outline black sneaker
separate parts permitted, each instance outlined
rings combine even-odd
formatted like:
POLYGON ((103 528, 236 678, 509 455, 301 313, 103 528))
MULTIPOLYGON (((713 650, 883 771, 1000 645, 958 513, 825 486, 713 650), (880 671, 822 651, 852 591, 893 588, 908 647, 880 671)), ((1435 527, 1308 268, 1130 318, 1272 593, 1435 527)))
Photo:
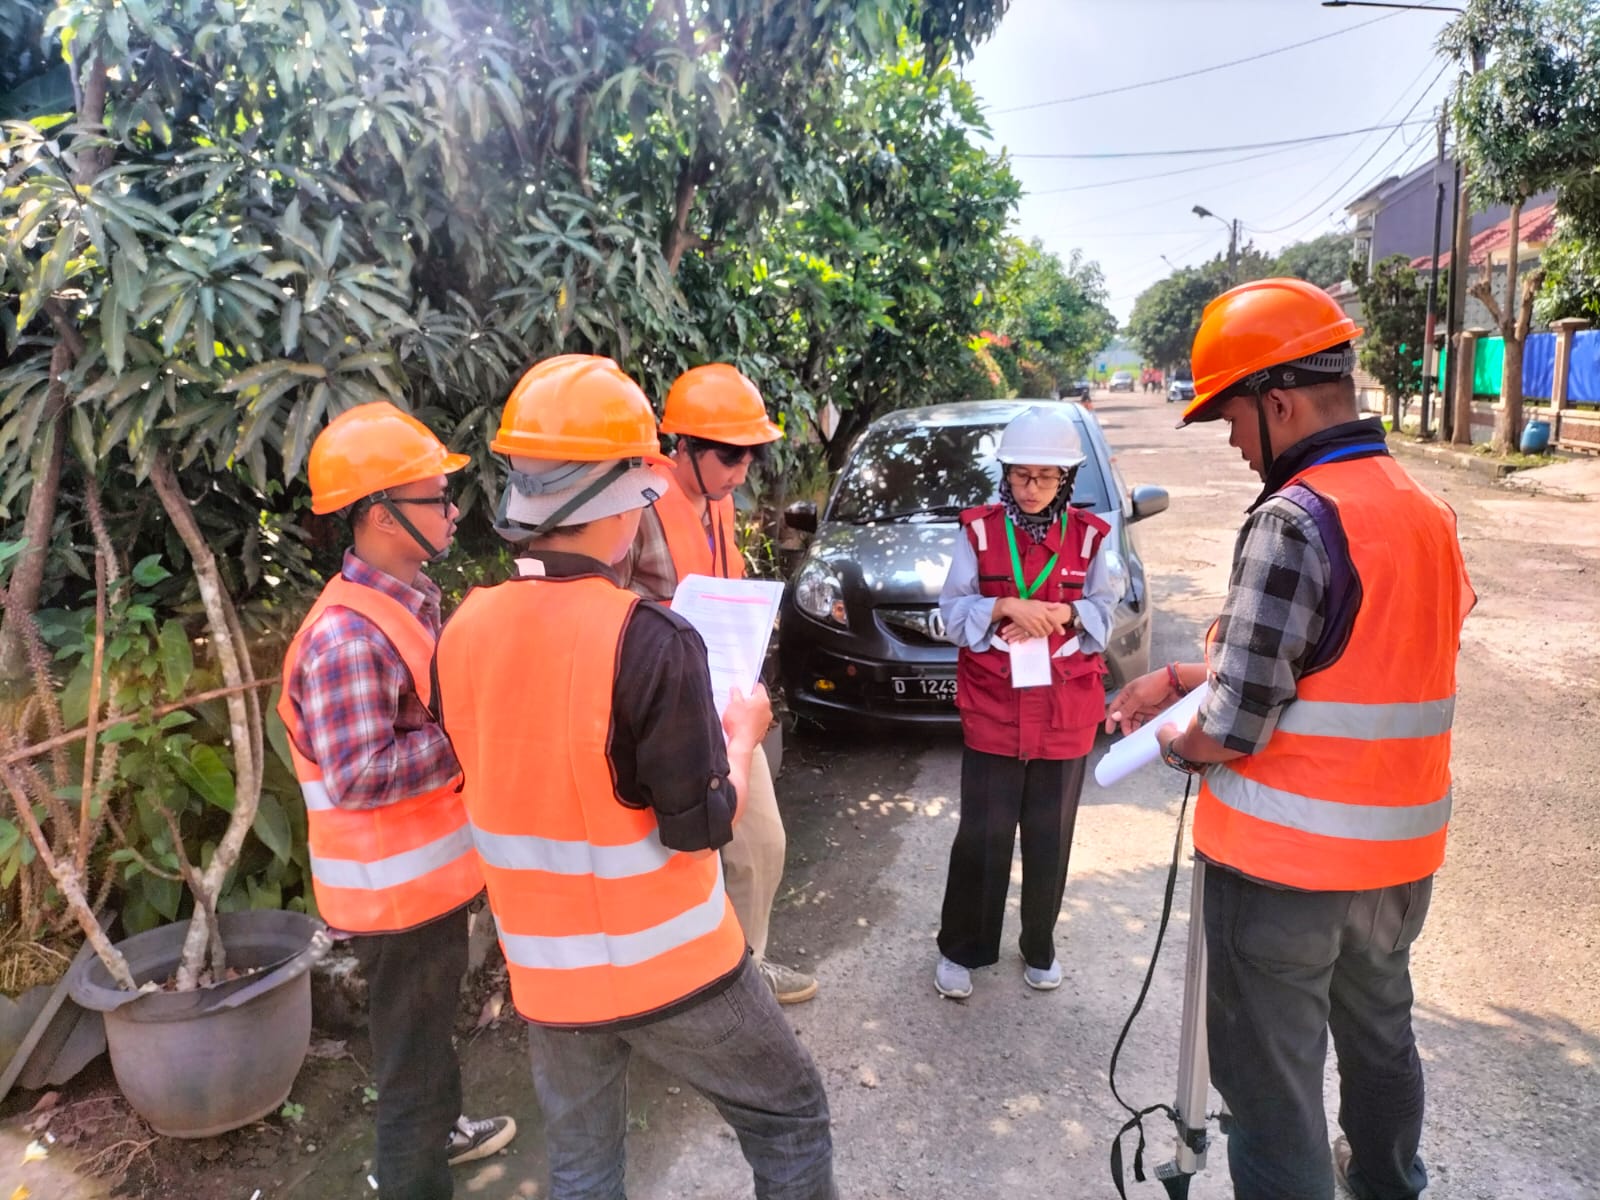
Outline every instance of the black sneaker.
POLYGON ((453 1166, 487 1157, 505 1147, 515 1137, 517 1126, 509 1115, 474 1120, 462 1115, 450 1131, 448 1146, 448 1165, 453 1166))

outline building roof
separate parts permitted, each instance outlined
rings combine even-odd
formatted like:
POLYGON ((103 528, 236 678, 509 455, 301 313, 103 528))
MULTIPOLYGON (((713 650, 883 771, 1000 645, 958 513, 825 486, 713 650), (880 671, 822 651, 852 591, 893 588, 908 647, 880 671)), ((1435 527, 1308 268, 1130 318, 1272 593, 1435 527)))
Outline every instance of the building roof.
MULTIPOLYGON (((1555 203, 1551 202, 1525 210, 1521 215, 1519 239, 1523 246, 1543 247, 1551 238, 1557 213, 1555 203)), ((1469 265, 1480 266, 1487 262, 1491 254, 1506 251, 1510 238, 1510 217, 1498 224, 1481 231, 1473 237, 1470 244, 1469 265)), ((1424 269, 1432 267, 1432 256, 1425 255, 1412 259, 1413 268, 1424 269)), ((1449 250, 1439 255, 1440 267, 1449 267, 1452 255, 1449 250)))

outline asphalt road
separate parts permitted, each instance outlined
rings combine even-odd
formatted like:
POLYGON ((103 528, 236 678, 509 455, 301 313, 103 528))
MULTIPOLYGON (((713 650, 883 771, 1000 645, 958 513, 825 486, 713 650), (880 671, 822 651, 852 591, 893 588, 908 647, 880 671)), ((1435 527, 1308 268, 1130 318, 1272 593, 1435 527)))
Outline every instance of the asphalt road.
MULTIPOLYGON (((842 1193, 862 1197, 1109 1197, 1108 1141, 1123 1118, 1107 1086, 1107 1060, 1148 963, 1181 795, 1172 773, 1153 768, 1110 790, 1087 787, 1057 941, 1067 980, 1055 994, 1025 988, 1010 927, 1002 964, 976 975, 972 1000, 954 1004, 933 993, 934 932, 957 801, 959 750, 954 739, 800 740, 790 746, 780 792, 791 836, 789 880, 775 923, 774 954, 814 965, 823 983, 818 999, 789 1012, 828 1080, 842 1193)), ((1596 927, 1600 925, 1600 759, 1591 725, 1600 715, 1600 625, 1594 610, 1600 539, 1597 507, 1509 493, 1475 476, 1408 458, 1407 466, 1455 507, 1480 603, 1464 634, 1455 757, 1457 812, 1429 923, 1415 953, 1418 1031, 1431 1094, 1424 1146, 1432 1177, 1431 1200, 1575 1200, 1600 1194, 1594 1147, 1600 1120, 1600 1014, 1596 927)), ((1225 587, 1234 531, 1258 484, 1215 426, 1173 431, 1175 408, 1154 397, 1122 395, 1095 400, 1127 481, 1167 486, 1173 507, 1136 530, 1154 583, 1156 660, 1193 657, 1225 587)), ((635 1070, 629 1194, 637 1200, 751 1195, 738 1148, 709 1107, 655 1072, 635 1070)), ((1187 850, 1167 950, 1118 1072, 1122 1094, 1140 1105, 1173 1098, 1188 891, 1187 850)), ((1230 1196, 1221 1141, 1190 1194, 1202 1198, 1230 1196)), ((1150 1163, 1171 1157, 1170 1127, 1151 1126, 1150 1163)), ((1165 1195, 1146 1182, 1130 1194, 1165 1195)), ((1330 1066, 1329 1113, 1338 1105, 1330 1066)))

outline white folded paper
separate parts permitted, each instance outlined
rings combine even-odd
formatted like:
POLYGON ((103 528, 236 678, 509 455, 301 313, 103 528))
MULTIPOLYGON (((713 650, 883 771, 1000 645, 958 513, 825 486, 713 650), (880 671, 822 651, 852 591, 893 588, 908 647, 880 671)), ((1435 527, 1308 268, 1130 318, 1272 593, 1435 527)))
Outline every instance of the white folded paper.
POLYGON ((1110 787, 1134 771, 1160 759, 1160 749, 1156 739, 1157 730, 1170 723, 1185 729, 1195 716, 1209 691, 1209 683, 1203 683, 1167 709, 1156 715, 1137 730, 1111 745, 1095 768, 1094 775, 1096 782, 1103 787, 1110 787))
POLYGON ((734 686, 748 696, 759 680, 783 588, 781 583, 748 579, 732 580, 690 575, 680 580, 673 598, 673 611, 690 622, 699 632, 706 646, 714 700, 719 714, 723 712, 734 686))

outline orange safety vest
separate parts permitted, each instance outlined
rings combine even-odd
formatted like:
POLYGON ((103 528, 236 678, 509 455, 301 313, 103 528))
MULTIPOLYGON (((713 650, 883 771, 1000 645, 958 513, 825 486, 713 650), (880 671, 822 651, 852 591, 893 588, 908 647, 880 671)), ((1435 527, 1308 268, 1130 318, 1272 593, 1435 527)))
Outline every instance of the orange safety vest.
POLYGON ((655 502, 654 511, 661 523, 679 581, 689 574, 735 579, 744 577, 744 561, 735 542, 735 507, 731 497, 709 502, 709 528, 675 477, 664 495, 655 502))
POLYGON ((738 969, 746 953, 746 939, 725 893, 720 858, 714 851, 682 852, 663 846, 653 810, 628 806, 618 796, 608 756, 617 655, 626 622, 638 598, 599 575, 555 579, 530 576, 471 591, 442 633, 433 663, 440 713, 464 770, 466 806, 508 968, 514 1005, 528 1021, 559 1026, 586 1026, 648 1015, 694 995, 738 969))
POLYGON ((1362 596, 1347 643, 1334 662, 1299 678, 1296 698, 1283 708, 1269 742, 1255 754, 1210 766, 1204 776, 1194 822, 1194 846, 1207 859, 1269 883, 1311 891, 1363 890, 1402 884, 1428 876, 1441 865, 1452 801, 1449 762, 1460 630, 1475 598, 1462 561, 1453 512, 1385 456, 1313 465, 1295 478, 1335 507, 1362 596))
POLYGON ((302 751, 307 744, 289 690, 306 634, 323 613, 334 606, 350 609, 369 620, 398 651, 424 704, 430 695, 428 667, 434 639, 430 630, 400 602, 376 590, 338 576, 330 580, 300 626, 286 653, 278 711, 287 729, 294 766, 307 810, 310 862, 319 915, 333 928, 351 933, 385 933, 412 929, 470 902, 484 887, 460 795, 460 776, 438 788, 376 808, 343 810, 334 804, 324 784, 321 768, 302 751))

